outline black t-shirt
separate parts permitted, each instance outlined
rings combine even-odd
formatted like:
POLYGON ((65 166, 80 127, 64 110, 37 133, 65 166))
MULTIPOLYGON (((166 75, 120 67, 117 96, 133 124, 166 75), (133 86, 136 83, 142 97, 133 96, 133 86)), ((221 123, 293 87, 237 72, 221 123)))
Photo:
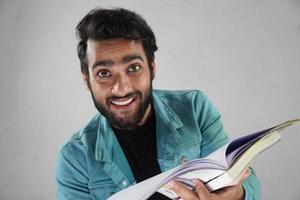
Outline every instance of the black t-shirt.
MULTIPOLYGON (((140 182, 151 177, 161 173, 161 171, 157 160, 156 137, 156 129, 155 116, 153 112, 144 125, 136 127, 135 129, 119 129, 113 128, 117 138, 124 152, 133 173, 137 182, 140 182)), ((152 200, 171 200, 160 193, 156 193, 147 199, 152 200)))

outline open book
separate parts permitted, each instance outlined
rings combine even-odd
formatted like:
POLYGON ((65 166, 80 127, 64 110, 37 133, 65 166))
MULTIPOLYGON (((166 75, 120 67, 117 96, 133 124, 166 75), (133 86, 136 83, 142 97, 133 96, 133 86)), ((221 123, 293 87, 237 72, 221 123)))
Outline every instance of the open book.
POLYGON ((108 200, 128 199, 135 200, 143 200, 148 198, 156 191, 165 195, 172 199, 174 199, 178 196, 165 185, 171 180, 175 179, 187 185, 191 190, 193 187, 192 179, 200 179, 206 186, 208 190, 213 191, 225 187, 236 184, 242 175, 244 171, 248 168, 255 156, 267 149, 280 140, 281 136, 279 131, 295 123, 300 121, 300 119, 295 119, 261 131, 240 137, 225 145, 204 158, 195 159, 186 163, 157 175, 121 191, 111 196, 108 200))

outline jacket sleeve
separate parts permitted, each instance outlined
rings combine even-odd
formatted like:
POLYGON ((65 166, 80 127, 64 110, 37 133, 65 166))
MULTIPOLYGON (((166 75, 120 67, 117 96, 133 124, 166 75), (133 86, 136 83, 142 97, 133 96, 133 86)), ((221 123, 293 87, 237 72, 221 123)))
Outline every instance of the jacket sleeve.
POLYGON ((202 139, 201 148, 201 157, 204 157, 208 155, 224 145, 228 143, 229 139, 223 128, 223 123, 222 123, 220 114, 210 101, 202 92, 198 91, 197 91, 195 96, 194 103, 195 114, 197 119, 202 139))
POLYGON ((88 178, 86 164, 84 154, 81 150, 74 145, 68 144, 62 148, 59 153, 56 166, 56 176, 57 198, 59 200, 91 200, 92 198, 89 191, 88 184, 88 178), (77 155, 75 160, 73 155, 77 155))
MULTIPOLYGON (((221 120, 221 116, 217 110, 212 104, 207 97, 200 92, 198 92, 195 100, 197 101, 194 103, 199 105, 195 106, 197 117, 198 115, 198 122, 200 130, 202 134, 201 157, 204 157, 213 152, 228 142, 228 137, 223 128, 223 124, 221 120)), ((247 179, 242 183, 245 193, 245 200, 260 200, 260 185, 258 180, 253 169, 251 169, 251 172, 247 179)))

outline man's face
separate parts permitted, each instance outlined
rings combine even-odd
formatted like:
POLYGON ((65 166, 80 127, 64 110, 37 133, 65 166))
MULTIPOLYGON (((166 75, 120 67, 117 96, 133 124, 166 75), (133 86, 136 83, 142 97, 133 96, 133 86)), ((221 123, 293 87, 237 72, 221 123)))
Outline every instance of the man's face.
MULTIPOLYGON (((88 40, 87 45, 87 58, 89 70, 89 77, 83 75, 86 84, 90 90, 96 107, 116 128, 129 129, 144 124, 151 111, 151 104, 152 78, 145 53, 142 44, 138 42, 123 39, 99 40, 88 40)), ((153 63, 153 73, 154 75, 155 67, 153 63)))

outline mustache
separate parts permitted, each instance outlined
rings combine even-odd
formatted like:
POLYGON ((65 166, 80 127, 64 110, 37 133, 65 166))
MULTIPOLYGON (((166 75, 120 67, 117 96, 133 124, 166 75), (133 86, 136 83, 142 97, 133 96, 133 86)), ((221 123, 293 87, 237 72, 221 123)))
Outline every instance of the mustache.
POLYGON ((134 91, 136 92, 132 92, 122 96, 118 96, 112 95, 107 98, 109 101, 114 100, 116 100, 124 98, 134 98, 138 96, 142 96, 142 93, 139 91, 134 91))

